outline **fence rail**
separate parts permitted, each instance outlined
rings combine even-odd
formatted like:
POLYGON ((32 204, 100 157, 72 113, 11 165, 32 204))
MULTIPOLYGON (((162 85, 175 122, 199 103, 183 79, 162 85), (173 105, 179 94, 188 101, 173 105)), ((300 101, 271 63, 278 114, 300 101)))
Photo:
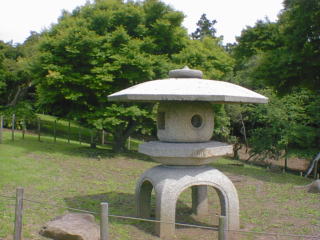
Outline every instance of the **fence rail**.
POLYGON ((16 240, 21 240, 22 232, 23 203, 24 201, 56 208, 56 207, 73 211, 78 212, 88 213, 100 216, 100 240, 111 240, 109 237, 109 231, 108 227, 109 223, 109 218, 115 218, 127 220, 132 220, 157 223, 173 224, 179 226, 217 231, 219 240, 227 240, 227 233, 239 233, 272 236, 276 239, 280 237, 292 237, 300 239, 320 239, 320 234, 316 236, 312 235, 301 235, 280 233, 262 232, 251 231, 243 230, 232 230, 226 229, 226 216, 219 216, 219 223, 218 227, 214 227, 182 223, 161 221, 156 219, 150 219, 128 216, 109 214, 109 204, 106 202, 102 202, 100 205, 100 213, 81 209, 62 206, 55 204, 50 204, 48 203, 24 198, 24 188, 16 188, 16 196, 8 196, 0 194, 0 198, 9 199, 16 202, 15 207, 15 215, 13 239, 16 240))

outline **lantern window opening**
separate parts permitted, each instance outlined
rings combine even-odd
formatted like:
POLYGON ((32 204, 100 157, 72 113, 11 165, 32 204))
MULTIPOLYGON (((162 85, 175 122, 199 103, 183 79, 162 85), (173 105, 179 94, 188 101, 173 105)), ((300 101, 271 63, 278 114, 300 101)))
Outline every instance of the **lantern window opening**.
POLYGON ((203 126, 203 120, 201 116, 202 115, 196 114, 194 115, 193 115, 191 119, 191 123, 194 128, 199 128, 203 126))

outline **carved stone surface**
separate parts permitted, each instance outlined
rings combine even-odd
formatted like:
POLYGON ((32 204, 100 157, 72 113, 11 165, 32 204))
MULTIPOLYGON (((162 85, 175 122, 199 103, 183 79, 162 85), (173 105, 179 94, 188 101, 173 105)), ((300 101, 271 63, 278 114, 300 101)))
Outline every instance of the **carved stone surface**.
MULTIPOLYGON (((239 201, 235 187, 227 177, 219 171, 209 166, 196 166, 206 164, 212 161, 217 157, 233 153, 233 145, 211 141, 214 125, 212 108, 211 103, 268 103, 268 98, 246 88, 228 82, 202 79, 202 71, 185 68, 170 71, 167 79, 148 81, 112 94, 108 96, 108 101, 139 102, 161 102, 158 109, 157 128, 159 141, 145 143, 139 146, 139 152, 149 155, 156 161, 165 164, 148 170, 142 175, 136 186, 136 194, 137 214, 142 217, 150 217, 150 210, 151 192, 154 187, 156 195, 156 218, 164 222, 157 224, 157 233, 163 238, 173 239, 175 227, 171 222, 175 222, 175 213, 176 203, 180 193, 188 187, 192 187, 193 211, 198 215, 204 215, 208 208, 207 193, 207 186, 214 187, 218 193, 221 203, 222 215, 227 216, 227 229, 238 230, 239 226, 239 201)), ((228 239, 232 238, 229 234, 228 239)))
MULTIPOLYGON (((158 124, 157 134, 159 141, 174 142, 202 142, 209 141, 212 137, 214 125, 214 119, 213 110, 211 104, 202 102, 168 102, 164 103, 161 103, 158 109, 159 114, 163 115, 164 127, 160 129, 158 124)), ((159 124, 159 117, 158 122, 159 124)))
POLYGON ((192 209, 193 213, 199 217, 205 216, 209 214, 208 201, 208 187, 205 185, 198 185, 192 187, 192 209))
POLYGON ((211 141, 202 143, 172 143, 157 141, 151 141, 139 145, 139 152, 150 156, 156 161, 168 165, 201 165, 210 163, 218 157, 233 154, 233 145, 215 141, 211 141))
POLYGON ((189 69, 186 65, 183 69, 177 69, 169 71, 169 77, 172 78, 199 78, 201 79, 203 75, 202 71, 193 69, 189 69))
POLYGON ((42 228, 39 233, 42 236, 56 240, 100 240, 100 231, 99 224, 95 223, 94 216, 90 214, 78 213, 70 213, 65 215, 58 217, 53 220, 49 222, 44 226, 42 228))
MULTIPOLYGON (((231 180, 218 170, 208 166, 165 166, 161 165, 147 170, 140 178, 136 186, 136 203, 138 216, 146 218, 150 218, 150 206, 151 194, 153 187, 156 195, 156 218, 164 223, 156 223, 156 232, 161 238, 168 239, 172 239, 175 231, 175 225, 170 223, 175 223, 176 204, 180 194, 189 187, 202 186, 210 186, 215 188, 219 196, 221 205, 221 215, 225 215, 227 218, 227 229, 232 230, 239 230, 239 204, 237 192, 231 180)), ((204 195, 206 191, 204 188, 199 188, 197 195, 193 197, 193 201, 196 197, 200 198, 193 204, 193 208, 202 211, 206 208, 206 198, 204 195), (198 204, 200 206, 194 206, 198 204)))

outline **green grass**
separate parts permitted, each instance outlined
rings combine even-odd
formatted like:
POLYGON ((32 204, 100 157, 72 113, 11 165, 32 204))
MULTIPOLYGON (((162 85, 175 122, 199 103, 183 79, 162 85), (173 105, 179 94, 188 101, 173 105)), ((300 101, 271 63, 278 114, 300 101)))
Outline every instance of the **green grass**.
MULTIPOLYGON (((68 211, 66 207, 78 208, 98 212, 100 201, 108 201, 111 214, 135 216, 134 194, 135 184, 140 175, 147 169, 158 164, 141 155, 133 152, 124 154, 114 154, 107 148, 90 149, 88 144, 79 144, 76 140, 68 144, 65 139, 59 139, 55 144, 50 136, 42 136, 40 143, 35 135, 29 135, 23 140, 17 135, 13 143, 9 132, 4 132, 4 143, 0 145, 0 195, 14 196, 16 187, 21 186, 25 189, 25 198, 46 203, 41 205, 25 201, 24 206, 23 231, 24 239, 45 239, 38 235, 39 228, 51 219, 68 211)), ((307 193, 303 186, 309 184, 310 180, 295 175, 273 173, 263 168, 250 165, 235 166, 234 161, 221 158, 211 165, 227 174, 235 183, 240 200, 241 230, 315 235, 320 233, 320 210, 319 195, 307 193)), ((129 239, 152 240, 159 239, 154 234, 153 224, 110 218, 110 229, 111 239, 124 240, 129 239)), ((209 192, 210 211, 211 216, 201 221, 190 215, 191 199, 189 189, 181 194, 177 206, 177 222, 216 225, 219 213, 219 205, 217 195, 212 188, 209 192)), ((11 239, 13 231, 14 209, 14 201, 0 196, 0 238, 11 239)), ((204 230, 178 228, 176 239, 214 239, 215 232, 204 230)), ((251 234, 241 234, 241 239, 256 239, 258 235, 251 234)), ((138 140, 133 142, 138 145, 138 140)))

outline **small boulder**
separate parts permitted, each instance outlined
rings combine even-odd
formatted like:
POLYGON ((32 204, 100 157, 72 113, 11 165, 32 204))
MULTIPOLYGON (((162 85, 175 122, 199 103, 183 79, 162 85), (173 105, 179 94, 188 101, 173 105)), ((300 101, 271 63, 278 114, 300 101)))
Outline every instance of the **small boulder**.
POLYGON ((315 181, 309 185, 308 192, 311 193, 320 193, 320 179, 319 179, 315 181))
POLYGON ((70 213, 65 215, 58 217, 49 222, 44 226, 42 228, 39 233, 42 236, 56 240, 100 240, 100 232, 99 225, 94 221, 94 216, 90 214, 78 213, 70 213))

